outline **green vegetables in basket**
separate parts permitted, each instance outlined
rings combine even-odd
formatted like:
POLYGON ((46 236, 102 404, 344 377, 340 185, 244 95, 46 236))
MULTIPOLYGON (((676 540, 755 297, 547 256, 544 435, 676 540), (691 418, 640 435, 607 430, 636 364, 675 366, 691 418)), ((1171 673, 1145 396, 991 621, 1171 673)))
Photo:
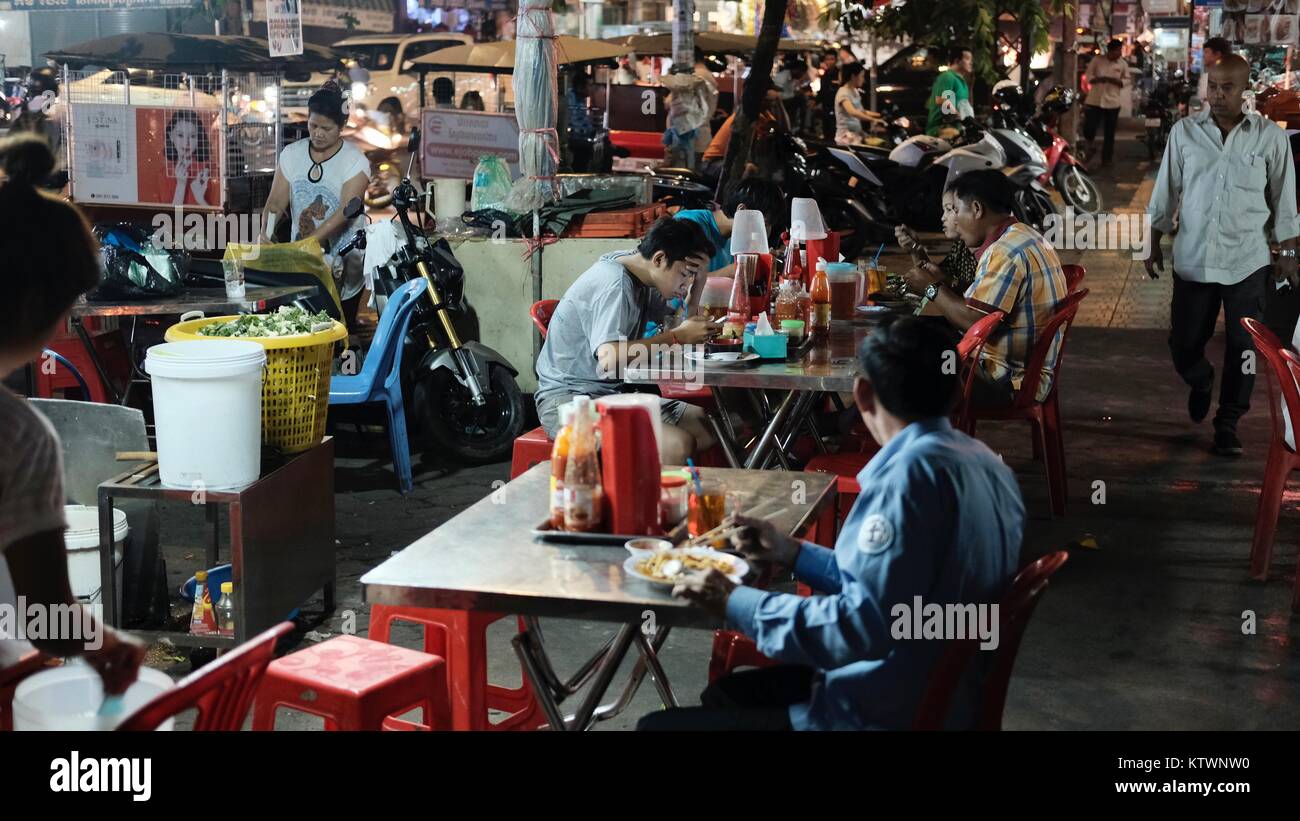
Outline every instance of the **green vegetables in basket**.
POLYGON ((282 337, 314 333, 333 327, 333 321, 327 312, 322 311, 312 314, 297 306, 284 306, 270 314, 254 314, 242 315, 230 321, 205 325, 198 329, 199 335, 214 337, 282 337))

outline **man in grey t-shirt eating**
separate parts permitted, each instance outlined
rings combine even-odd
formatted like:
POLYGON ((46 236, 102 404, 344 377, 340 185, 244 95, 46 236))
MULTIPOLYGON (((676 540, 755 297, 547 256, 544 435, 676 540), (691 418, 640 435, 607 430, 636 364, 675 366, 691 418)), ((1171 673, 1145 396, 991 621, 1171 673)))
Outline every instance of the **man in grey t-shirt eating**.
MULTIPOLYGON (((698 344, 718 333, 719 325, 702 316, 694 316, 703 286, 703 275, 714 248, 697 223, 664 218, 653 224, 636 249, 604 255, 572 284, 555 310, 536 367, 539 385, 535 396, 540 423, 553 439, 559 428, 559 409, 579 393, 595 397, 620 392, 623 365, 657 346, 698 344), (688 318, 671 330, 645 337, 646 322, 660 322, 668 312, 667 299, 682 297, 688 306, 688 318)), ((660 400, 663 425, 660 457, 663 464, 684 464, 686 458, 715 444, 702 408, 677 401, 660 400)))

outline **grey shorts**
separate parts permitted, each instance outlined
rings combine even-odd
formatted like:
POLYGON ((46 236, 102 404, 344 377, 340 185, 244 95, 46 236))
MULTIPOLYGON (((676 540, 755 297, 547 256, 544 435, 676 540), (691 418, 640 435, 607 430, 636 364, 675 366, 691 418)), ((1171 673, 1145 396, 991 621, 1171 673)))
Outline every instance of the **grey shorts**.
MULTIPOLYGON (((554 438, 559 428, 559 409, 572 400, 573 395, 561 395, 549 396, 537 401, 537 410, 540 422, 549 437, 554 438)), ((677 400, 664 399, 660 397, 660 404, 661 419, 664 424, 678 425, 687 409, 688 404, 677 400)))

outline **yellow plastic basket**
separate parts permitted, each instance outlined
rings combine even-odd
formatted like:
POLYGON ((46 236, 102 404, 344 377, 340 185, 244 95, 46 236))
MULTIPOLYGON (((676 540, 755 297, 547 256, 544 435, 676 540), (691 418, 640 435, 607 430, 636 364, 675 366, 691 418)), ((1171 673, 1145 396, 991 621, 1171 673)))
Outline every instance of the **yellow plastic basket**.
MULTIPOLYGON (((335 320, 332 328, 311 334, 287 337, 219 337, 257 342, 265 348, 267 357, 262 393, 262 442, 286 453, 302 452, 318 444, 324 436, 327 416, 334 344, 347 336, 346 326, 335 320)), ((234 315, 196 319, 174 325, 166 331, 165 339, 169 342, 219 338, 199 335, 198 330, 207 325, 234 320, 234 315)))

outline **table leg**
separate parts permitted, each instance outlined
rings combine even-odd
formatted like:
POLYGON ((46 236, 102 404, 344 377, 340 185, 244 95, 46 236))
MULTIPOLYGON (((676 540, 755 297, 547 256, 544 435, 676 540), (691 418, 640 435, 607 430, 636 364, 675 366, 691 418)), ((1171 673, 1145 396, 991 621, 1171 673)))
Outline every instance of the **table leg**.
POLYGON ((631 646, 640 629, 639 623, 630 623, 621 626, 610 649, 597 669, 591 686, 570 723, 566 723, 566 729, 589 729, 593 721, 593 717, 618 668, 631 646))
POLYGON ((221 540, 220 523, 220 513, 217 504, 208 502, 205 506, 205 518, 211 529, 211 537, 206 551, 207 569, 214 567, 218 564, 221 540))
POLYGON ((80 317, 73 315, 71 319, 72 326, 87 353, 108 396, 114 404, 121 404, 121 399, 100 358, 88 333, 85 329, 80 317))
POLYGON ((788 452, 794 444, 795 438, 804 421, 810 419, 809 414, 819 395, 817 392, 807 392, 801 396, 790 416, 784 431, 778 432, 776 439, 776 444, 768 458, 764 459, 761 467, 765 469, 770 461, 771 455, 775 454, 785 469, 789 470, 788 452))
POLYGON ((532 647, 532 637, 529 632, 521 632, 512 639, 512 643, 537 701, 546 715, 550 728, 560 730, 567 728, 557 700, 543 674, 536 649, 532 647))
MULTIPOLYGON (((658 666, 657 654, 665 642, 669 632, 670 627, 663 627, 658 629, 653 640, 646 642, 638 641, 637 646, 641 656, 634 668, 625 687, 618 700, 612 704, 603 705, 595 712, 595 721, 603 721, 611 719, 622 713, 630 703, 645 677, 647 670, 647 661, 654 659, 654 665, 658 666)), ((665 689, 660 690, 661 697, 668 703, 668 696, 675 704, 675 696, 667 685, 665 676, 665 689)), ((654 671, 649 669, 653 676, 654 671)))
POLYGON ((783 398, 774 415, 745 461, 744 469, 754 469, 763 463, 776 437, 778 431, 783 428, 797 399, 801 395, 801 391, 791 390, 783 398))
MULTIPOLYGON (((766 394, 760 390, 748 392, 758 419, 765 419, 771 417, 771 404, 767 401, 766 394)), ((790 470, 791 466, 783 450, 779 447, 774 451, 783 469, 790 470)))
MULTIPOLYGON (((657 650, 641 631, 636 631, 635 636, 635 642, 642 658, 637 667, 648 667, 653 680, 663 703, 667 707, 674 708, 679 706, 677 700, 657 655, 657 650)), ((661 632, 666 636, 669 628, 664 628, 661 632)))
POLYGON ((716 387, 711 387, 711 392, 714 398, 717 414, 710 413, 706 414, 727 460, 730 468, 740 468, 740 462, 737 452, 734 429, 731 423, 730 416, 723 400, 722 391, 716 387))
POLYGON ((98 495, 99 530, 100 536, 101 592, 100 601, 105 622, 109 625, 116 627, 119 623, 116 605, 117 597, 116 587, 114 530, 112 496, 101 488, 98 495))

